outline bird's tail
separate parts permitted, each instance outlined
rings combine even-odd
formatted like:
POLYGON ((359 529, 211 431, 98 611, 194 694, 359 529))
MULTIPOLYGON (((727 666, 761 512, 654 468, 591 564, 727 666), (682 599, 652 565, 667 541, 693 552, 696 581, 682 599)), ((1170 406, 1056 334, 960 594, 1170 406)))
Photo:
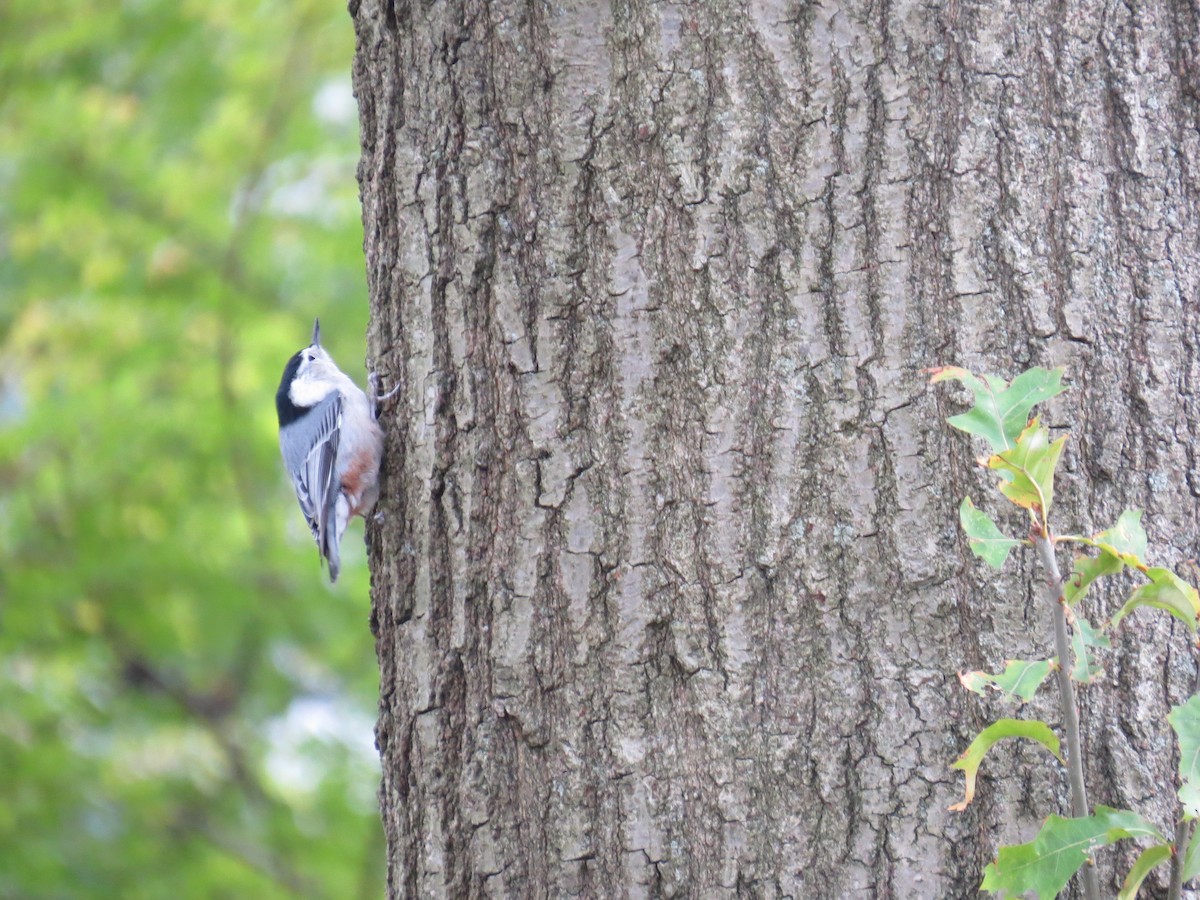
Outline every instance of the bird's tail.
POLYGON ((350 517, 349 503, 344 493, 339 493, 334 507, 331 526, 325 533, 320 552, 328 564, 331 583, 335 583, 340 572, 340 543, 350 517))
POLYGON ((329 570, 330 583, 336 583, 340 570, 340 563, 339 546, 337 540, 331 534, 326 542, 326 546, 322 548, 322 555, 328 564, 329 570))

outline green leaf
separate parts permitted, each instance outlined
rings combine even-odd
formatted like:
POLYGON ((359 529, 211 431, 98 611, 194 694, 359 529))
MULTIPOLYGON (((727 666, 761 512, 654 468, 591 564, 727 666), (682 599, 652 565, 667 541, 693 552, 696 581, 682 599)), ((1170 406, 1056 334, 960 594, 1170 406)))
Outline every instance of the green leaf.
POLYGON ((1183 862, 1182 879, 1185 883, 1200 874, 1200 840, 1197 839, 1197 835, 1194 829, 1192 835, 1185 852, 1183 862))
POLYGON ((1140 854, 1124 880, 1121 890, 1116 900, 1134 900, 1142 883, 1151 870, 1171 857, 1172 849, 1170 845, 1158 844, 1146 849, 1140 854))
POLYGON ((988 686, 1025 701, 1032 699, 1038 689, 1053 667, 1052 660, 1029 661, 1021 660, 1008 660, 1003 674, 994 675, 979 671, 959 673, 959 679, 965 688, 983 696, 988 686))
POLYGON ((1054 474, 1065 442, 1065 436, 1051 443, 1049 439, 1049 432, 1035 417, 1020 434, 1015 447, 992 456, 987 462, 988 468, 999 469, 1004 478, 998 486, 1002 493, 1019 506, 1047 514, 1052 503, 1054 474))
POLYGON ((1179 794, 1186 815, 1190 817, 1200 816, 1200 695, 1192 697, 1186 702, 1173 708, 1168 715, 1168 722, 1178 737, 1180 749, 1179 772, 1181 779, 1179 794))
POLYGON ((1137 813, 1098 805, 1094 816, 1067 818, 1051 815, 1031 843, 1001 848, 996 861, 986 868, 981 888, 995 893, 1004 892, 1013 896, 1022 896, 1032 890, 1040 900, 1056 897, 1095 849, 1125 838, 1152 836, 1160 843, 1168 843, 1159 830, 1137 813))
POLYGON ((975 506, 968 496, 961 502, 959 512, 961 526, 968 537, 970 548, 974 554, 996 569, 1001 569, 1012 548, 1024 542, 1006 537, 987 514, 975 506))
POLYGON ((1032 740, 1042 745, 1061 761, 1059 753, 1060 741, 1048 725, 1041 721, 1004 718, 984 729, 951 767, 964 771, 966 781, 964 801, 948 807, 953 811, 963 811, 974 798, 977 773, 984 756, 996 742, 1005 738, 1018 737, 1032 740))
POLYGON ((1181 785, 1178 791, 1178 797, 1187 817, 1194 818, 1200 816, 1200 785, 1193 783, 1181 785))
POLYGON ((1099 630, 1095 628, 1084 618, 1075 616, 1072 631, 1072 643, 1074 662, 1071 672, 1071 678, 1081 683, 1091 683, 1103 676, 1104 672, 1090 653, 1091 648, 1107 649, 1111 647, 1110 639, 1099 630))
POLYGON ((1150 607, 1165 610, 1183 622, 1192 632, 1196 632, 1197 618, 1200 613, 1200 596, 1194 588, 1168 569, 1153 566, 1144 572, 1151 582, 1135 589, 1125 604, 1112 619, 1111 624, 1114 628, 1127 614, 1140 607, 1150 607))
POLYGON ((1141 524, 1142 512, 1137 510, 1125 510, 1114 526, 1089 538, 1080 538, 1079 542, 1098 549, 1100 553, 1095 557, 1080 556, 1076 558, 1072 575, 1064 585, 1064 596, 1068 604, 1073 605, 1083 598, 1091 584, 1100 577, 1120 572, 1126 564, 1143 571, 1147 568, 1142 560, 1147 550, 1147 536, 1141 524))
POLYGON ((1123 563, 1136 567, 1140 566, 1147 549, 1148 542, 1146 532, 1141 524, 1142 510, 1125 510, 1112 528, 1094 535, 1094 546, 1121 558, 1123 563))
POLYGON ((1079 556, 1075 559, 1073 571, 1063 584, 1063 595, 1068 605, 1074 605, 1085 596, 1090 585, 1100 577, 1118 573, 1125 567, 1119 557, 1103 551, 1098 557, 1079 556))
POLYGON ((995 453, 1012 449, 1028 420, 1030 412, 1034 406, 1062 392, 1062 367, 1051 370, 1035 367, 1017 376, 1009 386, 995 375, 985 375, 980 378, 960 367, 943 367, 929 370, 932 384, 947 380, 960 380, 975 396, 975 406, 968 412, 948 418, 948 422, 954 427, 987 440, 995 453))

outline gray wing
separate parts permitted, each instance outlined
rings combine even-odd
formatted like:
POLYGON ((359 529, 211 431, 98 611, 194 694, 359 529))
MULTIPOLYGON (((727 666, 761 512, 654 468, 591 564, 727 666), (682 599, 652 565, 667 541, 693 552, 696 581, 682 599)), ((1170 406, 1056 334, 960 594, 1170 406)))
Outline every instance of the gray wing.
POLYGON ((301 509, 307 520, 322 557, 333 566, 337 566, 338 554, 334 508, 341 488, 336 479, 335 467, 342 421, 342 399, 339 391, 334 391, 307 414, 294 422, 281 435, 281 448, 286 468, 292 480, 301 509))

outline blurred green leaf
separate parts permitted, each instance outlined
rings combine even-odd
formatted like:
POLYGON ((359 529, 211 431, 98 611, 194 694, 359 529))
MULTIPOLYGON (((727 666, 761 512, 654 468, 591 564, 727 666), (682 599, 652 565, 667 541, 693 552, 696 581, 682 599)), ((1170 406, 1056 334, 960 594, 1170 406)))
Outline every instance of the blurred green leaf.
POLYGON ((1093 546, 1120 558, 1124 564, 1138 567, 1147 550, 1148 542, 1146 533, 1141 523, 1142 510, 1124 510, 1113 527, 1097 534, 1093 539, 1093 546))
POLYGON ((1197 839, 1196 832, 1194 828, 1184 855, 1182 870, 1182 881, 1186 882, 1200 875, 1200 843, 1197 839))
POLYGON ((1179 741, 1180 751, 1179 770, 1181 782, 1179 794, 1186 815, 1194 818, 1200 815, 1200 696, 1192 696, 1189 700, 1180 705, 1173 707, 1167 718, 1179 741))
POLYGON ((960 505, 960 524, 967 535, 972 552, 994 568, 1001 569, 1013 547, 1020 545, 1022 541, 1005 536, 986 513, 976 507, 968 496, 960 505))
POLYGON ((366 308, 357 195, 355 109, 348 79, 354 36, 344 9, 321 3, 75 3, 66 16, 32 0, 10 0, 0 12, 0 353, 0 591, 4 599, 0 670, 0 842, 12 850, 0 872, 0 897, 151 898, 379 896, 383 889, 383 849, 374 796, 379 775, 372 741, 377 679, 367 621, 367 582, 356 524, 346 538, 344 580, 330 590, 279 463, 272 397, 286 358, 307 341, 313 315, 321 314, 331 351, 347 371, 361 357, 366 308))
POLYGON ((1171 858, 1172 850, 1169 845, 1157 844, 1144 850, 1135 861, 1124 881, 1121 889, 1116 900, 1134 900, 1144 880, 1153 869, 1171 858))
POLYGON ((1001 847, 996 861, 986 868, 981 889, 996 893, 1006 892, 1009 896, 1022 896, 1032 891, 1041 900, 1056 897, 1095 849, 1125 838, 1151 837, 1161 843, 1168 842, 1152 824, 1136 813, 1098 805, 1092 817, 1066 818, 1051 814, 1033 842, 1021 845, 1001 847))
POLYGON ((1071 575, 1067 577, 1063 585, 1063 594, 1068 605, 1075 605, 1085 596, 1090 586, 1100 577, 1118 573, 1125 567, 1120 558, 1107 552, 1102 552, 1096 557, 1080 556, 1076 557, 1071 575))
POLYGON ((994 675, 979 671, 959 673, 959 679, 965 688, 983 696, 987 687, 992 687, 1008 695, 1027 701, 1032 698, 1053 667, 1052 660, 1027 661, 1023 660, 1008 660, 1003 674, 994 675))
POLYGON ((1200 597, 1195 588, 1185 582, 1169 569, 1153 567, 1144 570, 1149 582, 1136 588, 1111 621, 1112 627, 1116 627, 1124 617, 1137 608, 1146 607, 1165 610, 1185 624, 1191 632, 1196 632, 1197 618, 1200 613, 1200 597))
POLYGON ((1101 630, 1094 628, 1084 617, 1074 616, 1072 631, 1072 650, 1074 661, 1071 671, 1071 678, 1081 683, 1091 683, 1102 677, 1104 672, 1090 651, 1095 648, 1106 649, 1112 647, 1109 639, 1101 630))

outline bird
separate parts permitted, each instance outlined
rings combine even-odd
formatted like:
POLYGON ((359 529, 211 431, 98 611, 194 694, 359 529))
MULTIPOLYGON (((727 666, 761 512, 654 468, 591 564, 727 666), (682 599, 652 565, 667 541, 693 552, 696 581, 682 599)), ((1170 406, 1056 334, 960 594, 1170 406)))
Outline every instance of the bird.
POLYGON ((370 397, 342 372, 320 343, 319 317, 314 323, 311 344, 296 352, 286 363, 276 396, 280 446, 284 464, 322 559, 327 563, 331 583, 336 582, 340 569, 340 543, 350 519, 356 515, 365 517, 371 512, 379 497, 379 471, 385 438, 377 420, 378 403, 396 392, 377 397, 375 375, 369 377, 370 397))

